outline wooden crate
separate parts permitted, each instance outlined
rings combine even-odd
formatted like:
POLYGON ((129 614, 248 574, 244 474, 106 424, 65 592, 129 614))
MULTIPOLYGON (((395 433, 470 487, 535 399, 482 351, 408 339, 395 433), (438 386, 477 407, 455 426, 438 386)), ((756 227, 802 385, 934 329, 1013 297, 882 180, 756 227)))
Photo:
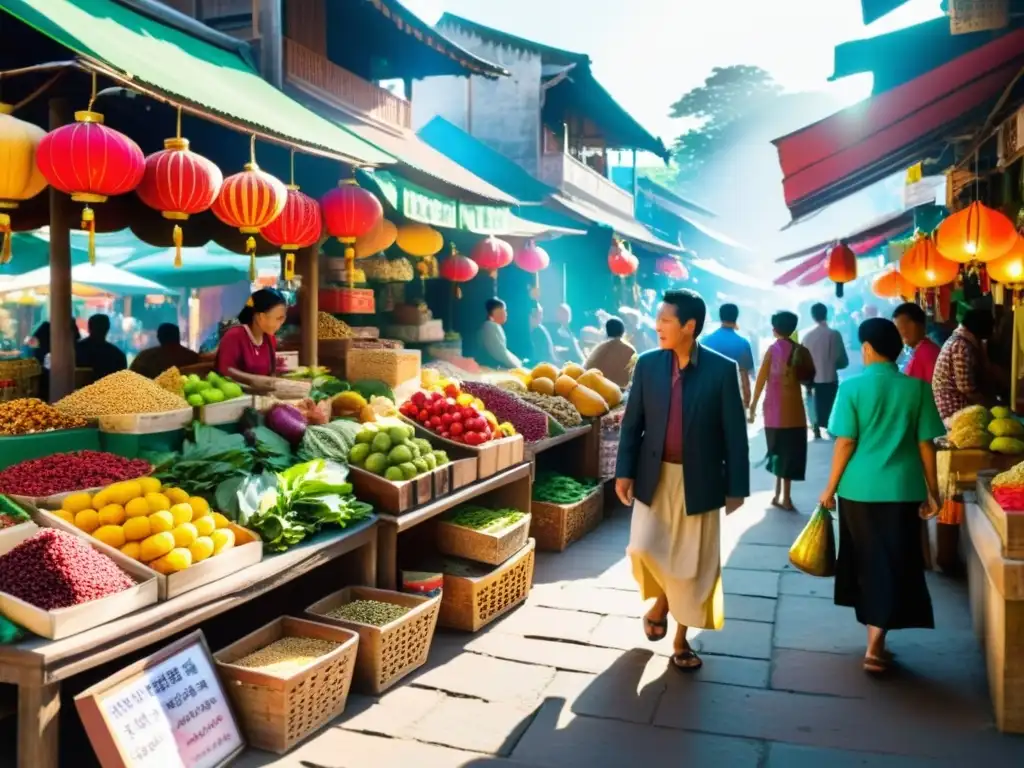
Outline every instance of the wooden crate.
POLYGON ((605 484, 601 483, 579 502, 571 505, 562 505, 532 500, 530 534, 536 541, 538 550, 560 552, 595 528, 600 522, 603 516, 604 493, 602 488, 605 484))
POLYGON ((355 683, 358 689, 367 693, 380 694, 425 663, 428 656, 437 622, 441 598, 431 598, 366 587, 348 587, 326 597, 307 608, 304 614, 312 620, 344 627, 358 633, 360 640, 355 672, 355 683), (380 627, 328 617, 326 612, 359 599, 392 603, 410 608, 408 613, 387 625, 380 627))
POLYGON ((192 422, 194 414, 192 406, 165 412, 153 413, 107 415, 98 417, 98 424, 100 432, 124 434, 151 434, 165 432, 183 428, 192 422))
POLYGON ((942 449, 937 452, 937 469, 939 488, 946 489, 956 485, 959 490, 973 489, 979 472, 988 471, 1001 472, 1009 469, 1019 463, 1022 457, 999 454, 982 449, 942 449))
POLYGON ((987 517, 998 534, 1002 545, 1002 556, 1007 559, 1024 560, 1024 511, 1005 511, 992 494, 991 483, 995 473, 981 472, 977 477, 976 490, 978 505, 987 517))
POLYGON ((281 755, 343 713, 351 686, 356 661, 359 638, 355 632, 335 626, 292 617, 281 617, 213 654, 218 672, 237 713, 249 745, 281 755), (340 643, 338 647, 287 677, 235 665, 234 662, 285 637, 312 638, 340 643))
POLYGON ((373 505, 378 512, 384 512, 397 515, 428 502, 433 498, 434 472, 426 472, 410 480, 401 482, 391 481, 356 466, 349 466, 349 480, 352 484, 356 494, 360 499, 373 505))
POLYGON ((532 586, 535 557, 535 542, 531 538, 525 547, 517 554, 489 573, 481 576, 460 576, 445 574, 439 621, 443 627, 466 631, 475 632, 507 612, 526 599, 532 586))
POLYGON ((437 526, 437 548, 440 553, 490 565, 500 565, 522 549, 526 545, 529 535, 530 515, 526 514, 520 521, 497 532, 478 531, 446 521, 440 521, 437 526))
POLYGON ((403 415, 403 420, 414 426, 417 436, 427 438, 439 448, 445 450, 451 458, 475 458, 477 465, 477 479, 484 479, 524 460, 525 444, 522 435, 516 435, 491 441, 479 446, 470 446, 446 439, 403 415))
POLYGON ((208 425, 217 425, 238 423, 246 408, 252 407, 254 403, 254 396, 249 394, 216 403, 210 403, 197 408, 199 422, 208 425))

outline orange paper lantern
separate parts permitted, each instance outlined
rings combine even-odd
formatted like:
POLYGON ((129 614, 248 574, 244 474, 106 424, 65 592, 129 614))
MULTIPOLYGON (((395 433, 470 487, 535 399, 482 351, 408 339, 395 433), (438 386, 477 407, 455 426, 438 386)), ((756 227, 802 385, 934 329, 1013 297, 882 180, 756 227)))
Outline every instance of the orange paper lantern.
POLYGON ((876 276, 872 283, 872 290, 875 295, 882 298, 911 300, 914 296, 916 290, 897 269, 893 268, 885 271, 876 276))
POLYGON ((935 244, 941 254, 946 258, 958 263, 989 262, 1007 253, 1015 244, 1018 238, 1013 222, 1003 214, 979 202, 974 202, 967 208, 950 215, 940 224, 935 233, 935 244))
POLYGON ((990 278, 998 283, 1013 287, 1024 285, 1024 239, 1018 237, 1016 243, 1006 254, 986 264, 987 273, 990 278))
POLYGON ((356 259, 360 259, 370 257, 387 250, 395 243, 397 236, 397 227, 390 221, 382 217, 369 233, 356 239, 354 246, 356 259))
POLYGON ((899 271, 912 286, 919 289, 928 289, 944 285, 954 281, 959 273, 959 265, 941 255, 930 237, 921 237, 901 258, 899 271))
POLYGON ((855 280, 857 276, 857 263, 856 254, 844 243, 839 243, 830 249, 827 255, 827 264, 828 278, 836 284, 836 296, 840 298, 844 295, 844 284, 855 280))

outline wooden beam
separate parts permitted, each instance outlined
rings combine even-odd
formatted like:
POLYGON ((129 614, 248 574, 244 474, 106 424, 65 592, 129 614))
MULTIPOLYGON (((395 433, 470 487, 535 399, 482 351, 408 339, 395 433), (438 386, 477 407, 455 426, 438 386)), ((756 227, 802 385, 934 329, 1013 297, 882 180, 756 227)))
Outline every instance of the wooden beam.
POLYGON ((318 301, 319 279, 319 252, 317 247, 301 248, 297 253, 297 269, 301 276, 301 285, 299 293, 299 307, 301 332, 300 353, 300 365, 315 367, 318 363, 318 301))
MULTIPOLYGON (((49 239, 50 269, 49 311, 51 327, 50 398, 54 403, 74 390, 75 357, 74 342, 71 331, 72 314, 71 293, 71 260, 70 233, 74 209, 69 196, 50 187, 50 228, 49 239)), ((51 131, 71 122, 72 112, 66 100, 57 98, 49 101, 49 127, 51 131)))

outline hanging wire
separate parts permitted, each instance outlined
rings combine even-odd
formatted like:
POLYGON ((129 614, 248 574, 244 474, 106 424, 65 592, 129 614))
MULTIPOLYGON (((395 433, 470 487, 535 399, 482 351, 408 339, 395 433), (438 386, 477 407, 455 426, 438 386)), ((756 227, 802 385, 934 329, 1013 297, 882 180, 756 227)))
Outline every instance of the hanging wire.
POLYGON ((180 106, 177 107, 176 124, 176 138, 181 139, 182 137, 182 110, 180 106))
POLYGON ((293 148, 290 153, 290 185, 295 186, 295 152, 293 148))
POLYGON ((16 103, 12 107, 12 112, 15 112, 33 101, 47 91, 64 75, 64 71, 60 71, 50 77, 49 79, 23 99, 16 103))
POLYGON ((96 100, 98 94, 97 85, 97 75, 94 70, 91 74, 91 93, 87 108, 87 111, 92 111, 94 103, 96 100))
POLYGON ((250 139, 250 162, 252 166, 256 167, 256 157, 255 153, 256 143, 256 134, 252 133, 250 139))

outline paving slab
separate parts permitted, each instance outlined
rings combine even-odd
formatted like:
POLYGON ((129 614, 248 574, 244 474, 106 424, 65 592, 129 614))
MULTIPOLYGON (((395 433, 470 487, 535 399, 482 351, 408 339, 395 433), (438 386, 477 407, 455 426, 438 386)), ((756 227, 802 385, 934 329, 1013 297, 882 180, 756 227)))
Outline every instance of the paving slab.
POLYGON ((773 628, 771 624, 726 618, 725 624, 721 630, 699 630, 690 635, 701 652, 714 654, 766 660, 771 658, 773 628))
POLYGON ((380 697, 353 695, 347 700, 345 712, 335 723, 341 727, 350 730, 393 737, 400 737, 418 720, 424 717, 443 700, 444 694, 440 691, 423 689, 407 686, 403 686, 390 690, 380 697))
POLYGON ((439 704, 405 731, 403 736, 428 743, 501 756, 508 756, 531 721, 536 707, 487 702, 443 696, 439 704))
POLYGON ((493 657, 569 671, 597 674, 611 667, 622 654, 622 650, 540 639, 519 637, 497 633, 487 633, 474 638, 466 647, 467 651, 493 657))
POLYGON ((765 768, 962 768, 957 762, 881 754, 877 753, 816 748, 791 744, 771 743, 768 747, 768 753, 765 768))
POLYGON ((779 574, 772 572, 740 569, 727 567, 723 569, 723 585, 726 596, 726 603, 728 603, 728 596, 733 594, 757 597, 777 598, 778 594, 779 574))
POLYGON ((493 625, 489 633, 511 634, 526 637, 587 643, 602 617, 593 613, 526 605, 520 607, 493 625))
POLYGON ((551 668, 486 657, 470 653, 460 656, 415 678, 414 683, 417 687, 436 689, 452 694, 472 697, 487 701, 508 703, 533 704, 554 677, 555 670, 551 668))
POLYGON ((642 619, 620 616, 603 616, 590 637, 590 644, 594 646, 624 650, 640 650, 649 651, 664 656, 671 656, 673 652, 673 642, 675 626, 671 621, 666 636, 657 642, 649 642, 644 634, 642 619))
POLYGON ((758 544, 738 543, 722 564, 726 567, 749 570, 780 571, 791 569, 788 558, 789 546, 758 544))
POLYGON ((831 601, 820 598, 784 594, 779 597, 775 628, 774 647, 810 651, 863 655, 866 644, 866 629, 857 622, 853 609, 834 605, 831 601))
POLYGON ((816 577, 794 570, 782 574, 779 588, 780 594, 822 598, 832 600, 834 595, 834 578, 824 578, 816 577))
POLYGON ((574 714, 591 716, 644 724, 652 722, 657 705, 666 686, 665 659, 637 651, 622 654, 616 664, 600 675, 591 675, 567 672, 559 672, 544 693, 545 700, 557 699, 565 701, 574 714))
POLYGON ((732 619, 772 623, 775 619, 776 599, 730 594, 725 599, 725 613, 727 622, 732 619))
POLYGON ((649 607, 641 600, 635 589, 628 592, 624 590, 593 587, 581 587, 569 585, 542 585, 531 592, 528 604, 538 605, 546 607, 586 612, 604 615, 616 615, 634 617, 641 617, 649 607))

